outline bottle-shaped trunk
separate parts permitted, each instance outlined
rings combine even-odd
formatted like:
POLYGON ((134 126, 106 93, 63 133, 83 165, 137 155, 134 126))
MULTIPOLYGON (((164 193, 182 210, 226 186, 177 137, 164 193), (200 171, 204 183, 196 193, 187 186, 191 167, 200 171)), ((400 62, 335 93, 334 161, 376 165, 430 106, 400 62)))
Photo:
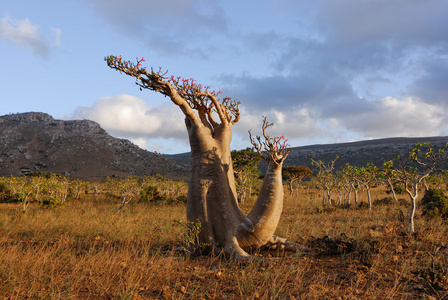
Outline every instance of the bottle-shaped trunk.
POLYGON ((236 234, 236 236, 240 246, 244 248, 257 248, 267 243, 273 236, 278 225, 283 208, 283 201, 284 193, 282 181, 282 164, 271 161, 268 166, 261 189, 253 208, 244 220, 240 225, 236 234))
POLYGON ((228 242, 232 237, 237 227, 245 217, 238 207, 229 143, 225 142, 230 138, 231 133, 230 129, 225 129, 215 134, 215 138, 210 139, 210 133, 206 127, 199 128, 194 127, 189 129, 190 137, 191 154, 189 187, 187 201, 187 221, 201 224, 201 230, 198 237, 199 242, 204 243, 211 244, 215 246, 222 246, 228 242))

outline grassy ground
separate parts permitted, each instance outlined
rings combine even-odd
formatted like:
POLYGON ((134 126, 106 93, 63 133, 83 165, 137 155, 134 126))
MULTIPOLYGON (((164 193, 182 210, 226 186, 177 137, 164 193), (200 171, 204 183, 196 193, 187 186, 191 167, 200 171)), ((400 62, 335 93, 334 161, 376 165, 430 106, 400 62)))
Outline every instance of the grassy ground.
MULTIPOLYGON (((185 204, 166 205, 135 203, 128 204, 117 215, 118 201, 112 199, 88 197, 82 200, 70 201, 64 206, 47 209, 32 204, 26 213, 16 211, 17 206, 10 204, 0 204, 0 299, 242 299, 448 299, 448 250, 443 247, 437 251, 438 245, 448 245, 448 226, 446 221, 416 217, 416 236, 408 236, 402 215, 407 213, 407 207, 397 205, 375 206, 371 212, 366 209, 322 208, 319 198, 302 191, 297 198, 286 195, 284 212, 276 234, 306 245, 314 250, 314 254, 305 255, 263 250, 253 254, 265 258, 264 262, 256 262, 240 265, 220 256, 188 258, 172 250, 183 242, 185 231, 185 204)), ((374 191, 373 200, 386 196, 379 191, 374 191)), ((241 208, 247 212, 251 206, 250 201, 241 208)))

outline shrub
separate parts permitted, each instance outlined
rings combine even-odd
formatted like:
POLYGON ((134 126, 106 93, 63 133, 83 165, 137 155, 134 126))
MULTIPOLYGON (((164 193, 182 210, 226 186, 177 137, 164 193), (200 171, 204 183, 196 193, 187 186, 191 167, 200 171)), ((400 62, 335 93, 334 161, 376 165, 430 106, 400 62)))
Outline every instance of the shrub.
POLYGON ((422 209, 423 211, 423 215, 430 217, 448 217, 448 198, 441 189, 428 189, 421 200, 422 209))
POLYGON ((409 204, 409 200, 402 198, 400 198, 398 199, 399 205, 403 206, 407 206, 409 204))
POLYGON ((367 209, 369 208, 369 204, 366 202, 360 202, 356 208, 359 209, 367 209))
POLYGON ((58 199, 60 198, 54 197, 46 197, 40 200, 39 201, 40 206, 51 207, 63 205, 65 204, 58 199))
POLYGON ((183 195, 180 196, 176 198, 177 202, 182 203, 186 203, 187 201, 187 196, 183 195))
POLYGON ((142 189, 140 193, 140 197, 139 201, 142 202, 149 202, 153 200, 157 200, 161 198, 160 194, 157 187, 155 186, 146 186, 146 187, 142 189))
POLYGON ((0 203, 20 203, 22 202, 24 197, 22 193, 19 193, 13 194, 9 191, 10 192, 2 193, 0 191, 0 203))
POLYGON ((5 183, 1 182, 0 183, 0 203, 7 202, 9 202, 9 200, 11 197, 11 192, 10 190, 5 183))
POLYGON ((391 205, 395 204, 395 200, 391 197, 386 197, 382 199, 377 199, 373 201, 373 205, 377 206, 380 205, 391 205))
POLYGON ((121 198, 120 196, 113 193, 109 191, 105 193, 105 196, 108 198, 121 199, 121 198))

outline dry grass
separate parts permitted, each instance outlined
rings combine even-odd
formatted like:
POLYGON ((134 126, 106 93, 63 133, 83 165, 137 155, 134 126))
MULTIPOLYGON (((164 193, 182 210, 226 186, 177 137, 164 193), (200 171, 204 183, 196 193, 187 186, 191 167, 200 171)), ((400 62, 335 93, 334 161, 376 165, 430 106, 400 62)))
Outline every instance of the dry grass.
MULTIPOLYGON (((319 199, 312 199, 303 191, 297 199, 286 195, 284 212, 277 234, 307 245, 315 251, 312 255, 293 255, 272 250, 257 251, 254 255, 264 257, 269 263, 257 261, 242 266, 219 256, 188 258, 173 251, 174 246, 181 244, 185 228, 185 204, 161 205, 137 203, 127 204, 120 213, 115 214, 119 203, 110 199, 92 198, 69 202, 66 206, 48 209, 34 205, 25 213, 18 213, 14 204, 0 204, 0 299, 241 299, 448 299, 448 251, 444 247, 434 254, 435 249, 441 244, 448 245, 448 224, 441 220, 427 220, 420 216, 416 218, 417 236, 407 236, 405 224, 400 221, 400 211, 407 213, 407 207, 397 205, 387 206, 375 206, 371 212, 365 209, 322 208, 319 199)), ((375 191, 372 199, 384 197, 381 191, 375 191)), ((250 201, 241 208, 246 211, 251 207, 250 201)))

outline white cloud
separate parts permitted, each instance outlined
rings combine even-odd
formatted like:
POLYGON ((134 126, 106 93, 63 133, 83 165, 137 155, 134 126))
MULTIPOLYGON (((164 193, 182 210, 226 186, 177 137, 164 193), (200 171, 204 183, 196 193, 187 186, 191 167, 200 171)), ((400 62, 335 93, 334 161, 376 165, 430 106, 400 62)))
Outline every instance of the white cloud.
POLYGON ((446 123, 448 112, 437 105, 425 102, 418 98, 412 97, 397 98, 392 96, 370 101, 359 99, 370 103, 364 110, 353 109, 349 106, 340 105, 340 112, 331 117, 326 116, 325 109, 317 106, 306 106, 297 109, 283 110, 252 111, 242 110, 241 120, 234 128, 235 148, 249 147, 247 130, 252 129, 253 134, 261 134, 262 115, 268 116, 268 120, 275 125, 268 129, 268 135, 273 136, 285 135, 292 147, 320 143, 348 142, 352 140, 393 137, 441 136, 447 133, 448 127, 446 123), (345 108, 346 112, 342 113, 345 108))
MULTIPOLYGON (((164 105, 147 105, 143 99, 129 95, 120 95, 112 97, 106 97, 99 99, 90 107, 78 107, 73 114, 73 118, 78 119, 86 119, 95 121, 110 134, 117 137, 129 139, 134 143, 143 148, 155 148, 151 141, 159 139, 167 141, 167 147, 176 143, 176 139, 179 144, 185 145, 187 138, 187 133, 185 128, 184 117, 180 109, 175 106, 171 103, 164 105)), ((157 151, 166 150, 161 146, 156 146, 157 151)), ((163 145, 163 142, 158 141, 158 143, 163 145)))
POLYGON ((141 138, 142 137, 138 138, 130 138, 130 141, 136 145, 143 149, 146 149, 147 147, 147 140, 145 138, 141 138))
POLYGON ((267 129, 268 136, 279 136, 283 135, 288 139, 291 146, 299 146, 311 143, 321 138, 327 137, 327 133, 330 134, 326 124, 320 124, 318 117, 314 112, 306 108, 300 109, 293 109, 281 111, 274 109, 262 112, 256 111, 249 111, 245 109, 241 109, 241 120, 234 127, 234 140, 233 144, 235 148, 240 149, 250 146, 249 141, 248 129, 252 131, 252 135, 262 135, 261 128, 263 116, 267 117, 268 122, 275 124, 267 129))
POLYGON ((436 105, 424 102, 420 99, 411 97, 407 97, 403 99, 392 97, 386 97, 374 103, 375 109, 363 113, 358 115, 354 115, 350 118, 340 120, 343 126, 361 134, 366 138, 396 137, 399 136, 405 137, 424 136, 436 136, 441 134, 447 128, 445 119, 448 119, 448 113, 436 105))
POLYGON ((62 31, 56 28, 51 28, 55 35, 55 42, 48 42, 40 31, 39 26, 34 24, 28 19, 18 20, 12 19, 5 15, 0 21, 0 37, 7 39, 19 46, 31 50, 35 54, 45 59, 49 56, 52 47, 60 45, 60 38, 62 31))

